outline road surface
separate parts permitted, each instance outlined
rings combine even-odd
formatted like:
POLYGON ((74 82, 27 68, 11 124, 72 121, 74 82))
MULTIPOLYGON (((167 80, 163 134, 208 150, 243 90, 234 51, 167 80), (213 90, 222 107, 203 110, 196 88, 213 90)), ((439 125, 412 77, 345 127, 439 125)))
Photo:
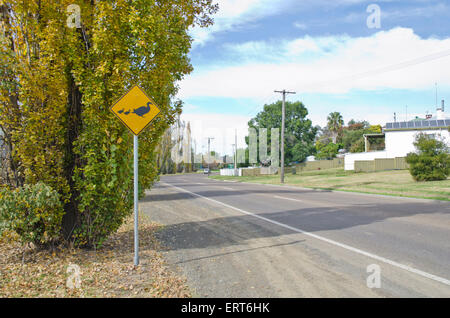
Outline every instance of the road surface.
POLYGON ((141 211, 165 227, 158 234, 169 262, 186 277, 196 297, 450 297, 450 202, 444 202, 327 191, 320 191, 287 187, 230 182, 209 179, 200 173, 171 176, 164 176, 140 202, 141 211))

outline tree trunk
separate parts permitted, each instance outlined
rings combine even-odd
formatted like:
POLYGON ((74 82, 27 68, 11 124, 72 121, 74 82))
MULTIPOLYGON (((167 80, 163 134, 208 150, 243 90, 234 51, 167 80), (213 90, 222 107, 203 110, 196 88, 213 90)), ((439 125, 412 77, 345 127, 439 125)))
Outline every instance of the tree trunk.
POLYGON ((75 229, 80 226, 80 221, 78 207, 78 200, 79 194, 75 187, 73 177, 74 168, 80 166, 80 158, 74 151, 73 142, 78 139, 81 129, 81 117, 82 105, 81 98, 82 96, 74 81, 69 68, 67 72, 69 90, 68 95, 68 108, 67 112, 68 120, 66 145, 65 176, 70 188, 70 195, 69 202, 65 203, 64 209, 66 213, 63 217, 62 222, 62 232, 65 240, 69 240, 71 239, 75 229))

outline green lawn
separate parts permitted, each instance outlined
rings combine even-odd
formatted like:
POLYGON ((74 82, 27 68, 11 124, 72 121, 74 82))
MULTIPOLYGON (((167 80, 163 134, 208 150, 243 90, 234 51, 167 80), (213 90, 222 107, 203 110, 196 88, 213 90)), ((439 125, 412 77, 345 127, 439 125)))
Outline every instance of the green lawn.
MULTIPOLYGON (((309 188, 346 191, 377 194, 421 198, 450 201, 450 179, 442 181, 422 182, 415 182, 407 170, 386 171, 366 173, 356 173, 352 171, 346 171, 342 169, 327 169, 329 170, 312 171, 299 173, 295 175, 289 173, 285 175, 285 184, 295 186, 309 188)), ((280 184, 280 175, 272 175, 274 176, 243 177, 211 176, 212 179, 269 184, 280 184)))

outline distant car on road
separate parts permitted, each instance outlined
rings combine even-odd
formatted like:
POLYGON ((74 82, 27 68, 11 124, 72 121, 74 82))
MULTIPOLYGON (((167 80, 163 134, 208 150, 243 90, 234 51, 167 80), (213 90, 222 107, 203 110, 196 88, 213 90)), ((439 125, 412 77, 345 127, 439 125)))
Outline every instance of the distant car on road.
POLYGON ((209 174, 210 172, 209 168, 205 168, 203 171, 204 174, 209 174))

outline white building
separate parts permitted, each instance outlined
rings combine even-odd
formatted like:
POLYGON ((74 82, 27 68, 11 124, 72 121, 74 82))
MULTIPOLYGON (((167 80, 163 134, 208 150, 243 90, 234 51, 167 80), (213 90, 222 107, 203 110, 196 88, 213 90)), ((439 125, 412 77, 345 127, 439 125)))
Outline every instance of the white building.
POLYGON ((382 158, 386 158, 405 157, 408 153, 416 151, 414 144, 416 136, 420 133, 424 133, 433 137, 443 139, 450 146, 450 134, 449 130, 450 124, 450 117, 445 117, 444 108, 444 101, 442 101, 441 107, 437 109, 437 115, 424 120, 418 119, 406 122, 399 122, 387 123, 383 130, 385 137, 385 150, 381 151, 358 153, 350 153, 345 155, 345 170, 354 170, 354 162, 357 160, 372 160, 382 158))

